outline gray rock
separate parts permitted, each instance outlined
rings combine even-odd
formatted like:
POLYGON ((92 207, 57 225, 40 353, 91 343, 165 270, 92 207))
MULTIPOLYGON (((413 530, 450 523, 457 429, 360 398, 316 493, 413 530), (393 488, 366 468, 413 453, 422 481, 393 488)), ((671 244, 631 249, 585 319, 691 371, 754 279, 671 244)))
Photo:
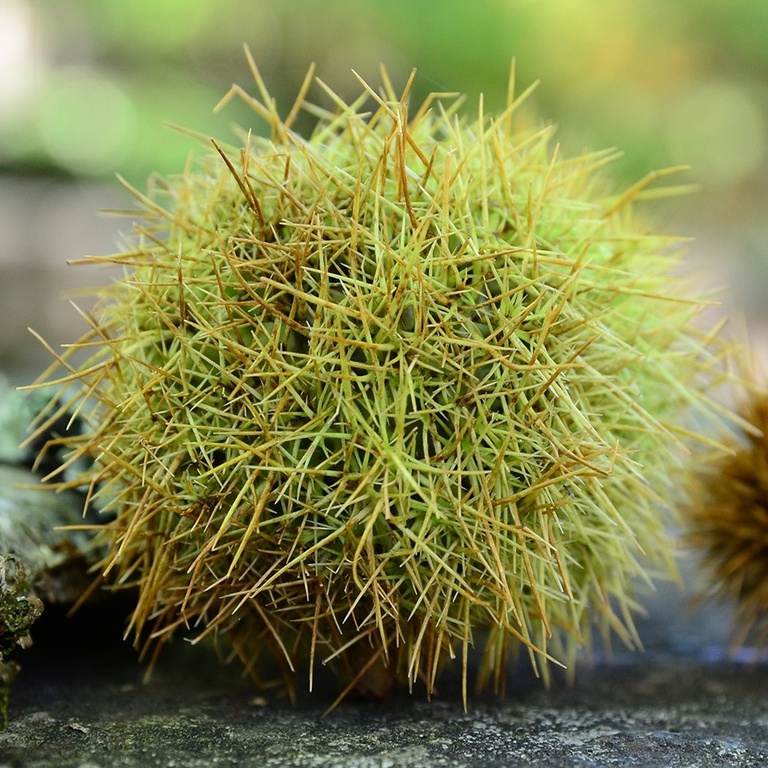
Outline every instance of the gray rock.
POLYGON ((7 724, 7 712, 10 689, 19 670, 18 665, 8 657, 17 647, 26 648, 31 645, 30 628, 42 613, 43 607, 42 603, 31 591, 24 566, 20 559, 12 555, 0 555, 0 729, 7 724))
POLYGON ((510 672, 506 699, 484 696, 472 697, 468 712, 462 710, 458 670, 449 670, 433 702, 401 692, 384 704, 348 701, 325 715, 337 692, 330 678, 319 680, 313 695, 302 693, 294 706, 273 691, 259 695, 234 667, 223 666, 211 648, 180 643, 166 651, 149 683, 132 649, 120 641, 129 607, 117 599, 84 609, 71 620, 55 607, 76 597, 87 577, 89 537, 84 532, 56 530, 57 525, 79 525, 82 500, 28 487, 33 477, 22 470, 0 467, 0 548, 17 552, 28 566, 38 591, 53 605, 35 625, 36 646, 24 654, 24 672, 14 686, 9 727, 0 734, 0 768, 114 768, 240 766, 266 768, 360 768, 514 766, 593 768, 598 766, 729 767, 751 768, 768 764, 768 662, 746 652, 732 659, 726 652, 728 616, 718 609, 686 614, 682 597, 672 589, 661 590, 649 618, 638 626, 650 649, 648 653, 601 655, 594 666, 581 668, 572 687, 557 679, 548 691, 524 665, 510 672))
POLYGON ((83 524, 83 500, 75 493, 56 493, 41 486, 40 479, 26 470, 0 464, 0 554, 14 554, 23 562, 34 592, 46 603, 72 603, 79 597, 92 579, 87 572, 95 553, 91 545, 91 534, 80 529, 83 524))
POLYGON ((230 668, 220 668, 207 649, 188 648, 162 663, 151 681, 145 685, 131 655, 113 647, 110 653, 78 655, 64 663, 53 658, 40 658, 18 686, 13 722, 0 737, 0 767, 33 768, 88 766, 193 768, 220 765, 295 768, 350 768, 530 766, 586 768, 596 766, 754 767, 768 765, 768 668, 735 662, 653 656, 604 662, 582 675, 573 688, 558 682, 548 691, 524 672, 512 677, 506 699, 476 698, 464 713, 456 680, 448 680, 439 698, 431 702, 402 695, 387 703, 345 703, 327 716, 322 713, 333 697, 332 690, 303 698, 295 706, 274 696, 258 697, 230 668))

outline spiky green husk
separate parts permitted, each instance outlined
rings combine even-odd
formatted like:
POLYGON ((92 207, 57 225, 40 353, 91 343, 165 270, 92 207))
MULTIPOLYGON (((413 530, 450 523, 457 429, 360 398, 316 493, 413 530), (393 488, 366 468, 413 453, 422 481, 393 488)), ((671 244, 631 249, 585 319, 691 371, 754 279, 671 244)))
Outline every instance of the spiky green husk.
POLYGON ((695 495, 686 510, 687 542, 700 557, 712 592, 732 601, 736 609, 733 638, 738 645, 751 638, 768 645, 768 392, 753 392, 747 401, 744 415, 746 428, 733 439, 730 452, 714 460, 702 461, 696 474, 695 495))
POLYGON ((128 266, 124 279, 101 291, 90 333, 72 348, 93 354, 60 378, 62 383, 79 382, 91 431, 68 445, 96 461, 90 481, 116 518, 102 533, 111 548, 103 569, 113 584, 139 588, 131 629, 158 644, 189 628, 204 636, 226 633, 253 674, 264 650, 272 653, 289 679, 302 664, 331 663, 350 687, 383 689, 382 678, 423 679, 429 692, 446 661, 458 657, 466 675, 468 649, 487 632, 478 682, 502 687, 508 650, 527 647, 534 664, 572 660, 596 626, 633 643, 634 583, 672 566, 658 501, 670 488, 687 409, 719 369, 718 354, 690 324, 701 308, 671 274, 678 261, 665 239, 645 235, 631 220, 631 206, 653 177, 618 195, 607 194, 600 172, 611 152, 563 160, 551 144, 552 130, 517 127, 517 99, 495 120, 457 118, 459 102, 430 100, 413 117, 389 86, 378 97, 366 86, 360 101, 348 106, 333 94, 334 114, 310 107, 320 121, 308 141, 289 128, 305 93, 283 122, 254 70, 261 89, 260 101, 237 89, 272 126, 271 140, 249 137, 242 152, 221 147, 139 197, 145 211, 132 250, 103 260, 128 266), (372 115, 360 111, 366 98, 375 104, 372 115))

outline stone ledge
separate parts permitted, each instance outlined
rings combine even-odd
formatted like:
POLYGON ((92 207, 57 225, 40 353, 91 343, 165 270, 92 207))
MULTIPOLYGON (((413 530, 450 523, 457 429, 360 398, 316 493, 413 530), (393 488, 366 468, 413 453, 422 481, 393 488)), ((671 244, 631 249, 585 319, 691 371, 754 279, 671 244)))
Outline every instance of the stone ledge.
POLYGON ((402 694, 385 703, 346 702, 328 716, 322 714, 336 693, 329 687, 301 697, 296 706, 273 694, 258 695, 233 667, 221 666, 209 648, 178 645, 164 657, 148 684, 129 646, 114 641, 116 619, 94 614, 68 625, 56 618, 39 637, 37 648, 25 654, 24 669, 12 698, 12 717, 8 729, 0 734, 0 768, 108 768, 240 766, 298 768, 343 766, 350 768, 525 766, 588 768, 599 766, 754 767, 768 765, 768 666, 713 658, 712 649, 706 652, 622 654, 583 670, 572 688, 558 680, 548 691, 524 667, 510 677, 507 698, 473 697, 468 712, 462 711, 458 680, 450 672, 433 702, 402 694))

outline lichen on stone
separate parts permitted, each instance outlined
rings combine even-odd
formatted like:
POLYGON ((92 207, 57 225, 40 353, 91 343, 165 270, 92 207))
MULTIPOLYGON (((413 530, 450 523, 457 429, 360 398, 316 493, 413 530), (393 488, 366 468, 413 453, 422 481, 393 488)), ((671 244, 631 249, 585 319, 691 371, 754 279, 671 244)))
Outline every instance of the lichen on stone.
POLYGON ((30 628, 43 612, 43 604, 31 590, 22 561, 17 556, 0 554, 0 724, 3 728, 7 723, 7 713, 10 688, 19 670, 19 665, 7 657, 17 648, 28 648, 31 644, 30 628))

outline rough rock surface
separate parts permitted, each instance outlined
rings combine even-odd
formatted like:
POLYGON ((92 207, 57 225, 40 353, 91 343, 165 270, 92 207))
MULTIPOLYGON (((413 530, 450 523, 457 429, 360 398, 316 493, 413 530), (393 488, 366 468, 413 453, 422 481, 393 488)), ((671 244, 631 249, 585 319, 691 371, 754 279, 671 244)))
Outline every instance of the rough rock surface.
POLYGON ((0 554, 0 727, 7 725, 7 711, 10 688, 19 670, 18 663, 7 658, 17 647, 26 648, 31 645, 30 628, 42 613, 43 604, 31 591, 24 565, 16 556, 0 554))
POLYGON ((666 768, 754 767, 768 765, 768 663, 744 652, 730 659, 725 651, 729 617, 711 607, 700 613, 686 613, 684 599, 673 590, 662 590, 649 618, 639 628, 649 652, 598 658, 594 668, 582 668, 572 688, 559 679, 546 691, 525 665, 510 673, 506 698, 474 697, 467 713, 462 710, 458 669, 449 672, 432 702, 402 694, 385 703, 348 702, 324 716, 336 693, 328 680, 318 680, 314 695, 301 694, 295 707, 272 691, 259 696, 234 667, 222 667, 211 649, 178 644, 165 654, 148 684, 132 649, 120 640, 128 607, 108 601, 88 607, 69 620, 55 602, 68 602, 62 586, 79 583, 63 565, 76 561, 83 576, 77 543, 62 535, 47 548, 39 546, 39 522, 49 520, 50 504, 62 503, 56 514, 80 516, 79 507, 53 494, 19 489, 12 469, 0 474, 5 492, 0 495, 0 543, 26 557, 38 588, 52 604, 33 627, 34 647, 23 654, 23 669, 11 693, 9 728, 0 732, 0 768, 205 768, 209 766, 355 768, 518 766, 593 768, 597 766, 662 766, 666 768), (45 554, 41 567, 34 558, 45 554))
POLYGON ((398 766, 564 766, 590 768, 596 766, 737 767, 768 766, 768 666, 745 656, 728 660, 718 646, 617 655, 581 672, 574 687, 558 681, 547 691, 524 667, 511 675, 506 699, 473 698, 468 712, 462 711, 457 679, 449 675, 433 702, 403 695, 383 704, 348 702, 324 716, 335 692, 321 683, 313 696, 303 695, 295 706, 275 694, 257 695, 233 667, 221 667, 210 649, 179 645, 162 659, 148 684, 131 648, 114 640, 121 623, 98 610, 66 623, 62 617, 44 616, 35 648, 28 653, 11 702, 11 722, 0 736, 0 768, 137 768, 141 767, 192 768, 213 766, 394 768, 398 766))

